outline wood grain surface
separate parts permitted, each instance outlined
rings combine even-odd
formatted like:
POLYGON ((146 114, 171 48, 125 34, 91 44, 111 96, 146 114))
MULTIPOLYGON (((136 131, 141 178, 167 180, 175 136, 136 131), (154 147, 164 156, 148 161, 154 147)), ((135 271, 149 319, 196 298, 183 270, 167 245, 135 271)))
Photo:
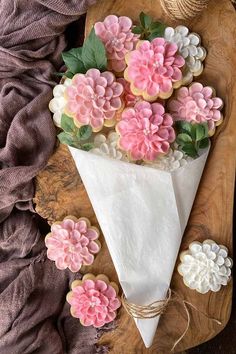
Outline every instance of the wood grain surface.
MULTIPOLYGON (((224 122, 218 129, 212 141, 212 146, 211 150, 183 239, 181 250, 186 249, 193 240, 202 240, 210 238, 227 246, 232 256, 232 231, 233 197, 236 160, 236 98, 236 58, 235 54, 236 42, 236 14, 230 0, 211 1, 208 8, 201 16, 190 22, 184 23, 202 36, 204 46, 208 51, 208 55, 205 61, 205 69, 198 81, 215 87, 219 96, 225 101, 224 114, 224 122)), ((94 224, 98 225, 90 202, 67 147, 60 144, 51 158, 45 170, 38 175, 36 182, 36 191, 35 200, 37 212, 51 223, 64 217, 69 214, 89 217, 94 224)), ((184 331, 187 319, 182 305, 173 303, 162 317, 158 327, 153 345, 150 349, 145 349, 141 338, 132 318, 127 315, 122 308, 119 314, 117 329, 102 336, 100 343, 110 345, 112 354, 144 354, 148 353, 159 354, 170 353, 170 349, 174 343, 184 331)), ((200 310, 222 321, 222 326, 218 325, 207 319, 199 312, 190 309, 191 319, 190 327, 186 335, 176 348, 176 352, 182 351, 195 346, 210 339, 223 329, 229 318, 231 310, 232 294, 232 282, 217 293, 200 294, 185 287, 179 274, 175 269, 172 280, 171 287, 200 310)), ((89 30, 96 20, 101 20, 108 14, 128 15, 137 21, 139 12, 143 10, 157 19, 161 19, 172 26, 181 22, 174 22, 164 15, 158 0, 102 0, 88 11, 86 29, 89 30)), ((106 273, 112 280, 117 281, 117 276, 103 237, 101 237, 102 249, 92 266, 86 268, 85 272, 106 273)))

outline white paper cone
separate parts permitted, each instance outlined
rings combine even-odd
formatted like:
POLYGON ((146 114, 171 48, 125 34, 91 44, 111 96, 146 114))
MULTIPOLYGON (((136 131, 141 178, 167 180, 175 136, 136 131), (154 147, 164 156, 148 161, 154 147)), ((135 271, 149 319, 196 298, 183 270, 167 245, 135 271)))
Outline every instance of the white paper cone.
MULTIPOLYGON (((208 154, 209 149, 197 159, 189 163, 185 166, 171 173, 157 170, 153 168, 136 165, 99 156, 70 147, 71 152, 88 194, 104 236, 125 295, 129 301, 141 305, 146 305, 157 300, 164 299, 168 290, 183 234, 191 209, 208 154)), ((159 317, 151 319, 136 319, 136 323, 146 347, 151 347, 158 323, 159 317)))

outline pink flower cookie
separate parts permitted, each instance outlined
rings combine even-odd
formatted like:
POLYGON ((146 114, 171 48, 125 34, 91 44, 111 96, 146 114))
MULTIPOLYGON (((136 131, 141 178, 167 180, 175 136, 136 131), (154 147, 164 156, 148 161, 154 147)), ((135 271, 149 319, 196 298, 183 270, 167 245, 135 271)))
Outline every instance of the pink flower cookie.
POLYGON ((85 326, 92 326, 99 328, 115 319, 117 309, 122 305, 118 296, 119 290, 117 284, 109 281, 108 277, 104 275, 99 275, 95 277, 93 274, 86 274, 83 279, 72 282, 72 290, 67 295, 67 301, 71 306, 71 313, 73 317, 79 318, 82 325, 85 326))
POLYGON ((97 240, 99 236, 99 232, 97 228, 92 226, 87 218, 80 218, 78 219, 72 216, 67 216, 63 221, 54 223, 51 227, 51 232, 46 236, 45 241, 46 247, 48 248, 47 255, 49 259, 55 261, 56 267, 61 270, 68 268, 73 272, 78 272, 83 265, 91 265, 94 260, 94 254, 98 253, 101 247, 100 242, 97 240))
POLYGON ((86 74, 77 74, 73 77, 71 85, 65 89, 65 97, 67 102, 65 108, 65 113, 74 119, 75 124, 79 127, 85 125, 91 125, 94 132, 100 131, 105 126, 112 127, 115 123, 115 113, 120 110, 122 106, 122 102, 120 97, 123 91, 123 86, 116 81, 114 74, 107 71, 102 73, 97 69, 89 69, 86 74))
POLYGON ((125 16, 118 17, 114 15, 108 15, 103 22, 97 22, 94 26, 96 35, 99 37, 104 44, 106 49, 108 61, 108 69, 117 72, 121 72, 125 69, 126 65, 125 60, 125 55, 130 51, 134 49, 139 37, 139 36, 132 33, 132 28, 133 24, 130 18, 125 16))
POLYGON ((121 115, 121 121, 116 125, 116 129, 120 137, 117 145, 123 150, 129 153, 132 160, 142 160, 151 161, 155 160, 158 155, 167 153, 170 147, 170 145, 175 139, 175 132, 172 126, 173 120, 170 114, 165 113, 164 107, 159 103, 151 103, 144 101, 142 101, 135 104, 134 108, 128 108, 123 111, 121 115))
POLYGON ((168 105, 170 112, 175 120, 185 120, 189 122, 198 123, 202 123, 207 122, 209 130, 209 136, 213 135, 216 127, 222 123, 223 119, 222 113, 220 111, 223 106, 223 102, 221 98, 215 97, 214 89, 208 86, 204 87, 199 83, 194 83, 188 87, 183 87, 177 90, 176 93, 175 98, 171 100, 168 105))
POLYGON ((123 93, 122 98, 124 102, 124 106, 127 107, 132 107, 138 102, 142 100, 142 96, 138 96, 133 94, 130 88, 130 83, 124 79, 123 78, 119 78, 117 81, 123 85, 123 93))
POLYGON ((150 42, 148 41, 139 41, 136 47, 136 50, 132 51, 126 55, 127 68, 124 73, 125 79, 131 83, 131 91, 136 95, 142 95, 145 100, 150 101, 154 101, 159 97, 164 99, 170 97, 173 91, 173 87, 177 87, 181 84, 182 76, 181 68, 184 66, 185 62, 184 58, 178 54, 178 48, 176 44, 167 42, 164 38, 156 38, 150 42))

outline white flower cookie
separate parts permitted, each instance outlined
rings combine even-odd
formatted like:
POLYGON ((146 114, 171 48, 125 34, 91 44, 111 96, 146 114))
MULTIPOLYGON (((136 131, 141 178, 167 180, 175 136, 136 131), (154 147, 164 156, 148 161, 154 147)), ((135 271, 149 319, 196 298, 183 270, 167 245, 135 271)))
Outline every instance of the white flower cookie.
POLYGON ((151 162, 153 163, 144 163, 144 165, 153 168, 169 172, 172 172, 183 166, 185 166, 189 161, 193 161, 191 157, 187 156, 181 151, 177 149, 170 149, 168 153, 165 155, 159 157, 154 161, 151 162))
POLYGON ((108 134, 107 138, 104 134, 99 134, 95 135, 94 142, 94 148, 89 151, 90 152, 101 156, 105 156, 113 159, 127 161, 127 159, 124 153, 118 149, 117 144, 119 136, 116 132, 112 131, 108 134))
POLYGON ((218 244, 211 240, 206 240, 202 243, 196 241, 190 244, 188 250, 181 253, 180 256, 181 263, 178 267, 178 271, 183 277, 184 284, 191 289, 193 289, 200 293, 204 294, 210 291, 216 292, 220 290, 222 285, 227 285, 231 276, 231 270, 233 263, 232 259, 228 257, 228 249, 224 246, 218 244))
POLYGON ((184 70, 183 75, 182 85, 188 84, 192 82, 194 76, 198 76, 202 73, 203 69, 203 65, 202 63, 206 56, 206 49, 200 45, 201 40, 199 35, 195 33, 189 33, 189 29, 185 26, 180 25, 175 28, 169 27, 165 28, 164 38, 168 41, 177 45, 180 53, 185 59, 186 66, 184 70))
POLYGON ((61 118, 66 104, 66 100, 64 97, 64 93, 66 88, 70 85, 72 80, 68 78, 66 78, 64 82, 59 84, 55 86, 53 90, 53 94, 54 98, 49 102, 49 109, 53 114, 53 119, 54 123, 57 127, 61 127, 61 118))

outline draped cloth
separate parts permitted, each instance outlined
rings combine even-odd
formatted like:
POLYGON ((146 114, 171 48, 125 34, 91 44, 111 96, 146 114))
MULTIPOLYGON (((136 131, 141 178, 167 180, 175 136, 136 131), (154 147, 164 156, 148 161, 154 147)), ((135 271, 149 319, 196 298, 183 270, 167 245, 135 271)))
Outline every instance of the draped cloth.
POLYGON ((82 327, 77 319, 72 318, 69 313, 69 305, 64 301, 70 282, 80 275, 57 270, 54 264, 47 259, 43 236, 39 226, 37 216, 33 213, 32 200, 34 192, 33 179, 39 170, 43 169, 53 151, 55 140, 55 131, 48 105, 56 78, 55 73, 62 67, 61 53, 66 47, 65 29, 67 25, 78 19, 96 0, 0 0, 0 224, 0 353, 25 354, 31 353, 44 354, 88 354, 96 352, 105 352, 106 348, 96 348, 97 331, 91 327, 82 327))

